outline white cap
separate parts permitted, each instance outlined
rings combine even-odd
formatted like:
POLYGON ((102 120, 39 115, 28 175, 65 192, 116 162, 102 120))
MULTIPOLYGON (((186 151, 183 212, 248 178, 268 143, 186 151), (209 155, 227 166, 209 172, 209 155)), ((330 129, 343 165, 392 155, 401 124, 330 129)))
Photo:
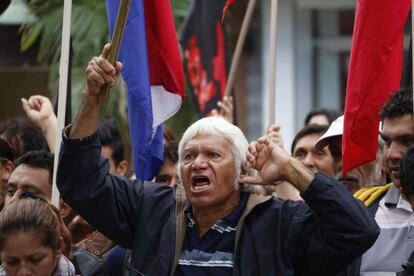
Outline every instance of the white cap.
POLYGON ((320 151, 321 150, 326 146, 328 145, 329 141, 330 138, 343 135, 344 118, 344 114, 332 122, 327 131, 319 138, 314 147, 316 151, 320 151))
MULTIPOLYGON (((333 121, 327 131, 319 138, 314 147, 316 151, 319 151, 329 144, 329 140, 334 137, 341 136, 343 135, 344 117, 344 115, 343 115, 339 117, 334 121, 333 121)), ((381 121, 379 124, 379 132, 381 131, 382 123, 381 121)))

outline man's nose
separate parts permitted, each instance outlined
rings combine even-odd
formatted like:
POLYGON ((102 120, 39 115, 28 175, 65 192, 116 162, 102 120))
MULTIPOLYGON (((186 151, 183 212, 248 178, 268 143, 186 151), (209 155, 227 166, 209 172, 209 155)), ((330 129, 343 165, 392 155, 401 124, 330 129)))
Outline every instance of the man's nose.
POLYGON ((205 169, 208 165, 208 160, 205 156, 199 155, 195 158, 192 168, 196 170, 199 169, 205 169))
POLYGON ((304 161, 304 165, 308 168, 313 170, 315 167, 314 159, 311 153, 308 153, 305 157, 304 161))
POLYGON ((179 184, 179 180, 178 175, 174 174, 176 175, 173 175, 170 179, 168 183, 168 186, 173 187, 177 186, 179 184))
POLYGON ((404 151, 402 147, 403 146, 396 142, 391 142, 386 155, 387 160, 400 160, 402 159, 404 155, 404 151))

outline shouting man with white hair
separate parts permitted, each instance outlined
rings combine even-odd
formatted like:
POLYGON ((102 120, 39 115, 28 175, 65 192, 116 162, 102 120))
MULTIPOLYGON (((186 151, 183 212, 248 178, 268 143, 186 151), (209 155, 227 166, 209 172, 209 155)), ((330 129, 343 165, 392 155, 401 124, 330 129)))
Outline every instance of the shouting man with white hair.
POLYGON ((178 169, 182 183, 176 187, 163 186, 141 180, 129 180, 108 173, 108 161, 101 156, 101 146, 96 131, 101 101, 97 96, 103 84, 114 85, 122 65, 111 66, 106 59, 109 49, 108 44, 100 57, 93 58, 87 69, 87 85, 81 106, 75 121, 64 130, 58 175, 58 185, 63 198, 92 225, 121 246, 132 249, 131 261, 132 269, 138 275, 333 275, 371 246, 378 235, 378 227, 366 208, 333 180, 320 173, 313 173, 264 136, 249 146, 240 129, 220 118, 212 117, 199 120, 187 129, 179 145, 179 160, 178 169), (278 181, 282 179, 293 184, 300 191, 305 202, 283 201, 273 197, 264 197, 250 192, 247 183, 261 185, 278 181), (249 173, 253 169, 257 171, 257 176, 249 173))

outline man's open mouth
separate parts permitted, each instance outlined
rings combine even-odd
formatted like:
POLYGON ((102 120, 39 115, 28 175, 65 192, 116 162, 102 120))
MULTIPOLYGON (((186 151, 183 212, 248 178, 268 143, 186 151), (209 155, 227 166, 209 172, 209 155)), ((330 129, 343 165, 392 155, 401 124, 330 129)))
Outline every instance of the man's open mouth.
POLYGON ((392 174, 396 176, 399 176, 400 171, 400 167, 398 166, 393 166, 390 168, 391 174, 392 174))
POLYGON ((192 187, 193 191, 200 192, 198 191, 202 191, 206 189, 207 189, 210 184, 210 181, 208 177, 206 176, 196 176, 192 178, 192 187))

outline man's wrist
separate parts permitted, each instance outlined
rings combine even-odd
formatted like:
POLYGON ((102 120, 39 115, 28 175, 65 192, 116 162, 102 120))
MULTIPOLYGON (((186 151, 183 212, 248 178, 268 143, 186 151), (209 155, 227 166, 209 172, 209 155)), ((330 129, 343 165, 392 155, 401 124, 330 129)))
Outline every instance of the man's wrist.
POLYGON ((78 137, 70 136, 71 131, 73 126, 74 125, 70 124, 64 128, 63 131, 62 136, 63 140, 64 140, 71 144, 83 144, 88 143, 93 139, 94 139, 97 134, 97 132, 96 131, 91 134, 86 136, 78 137))
POLYGON ((96 131, 99 118, 100 104, 100 100, 97 95, 94 95, 88 91, 87 87, 82 98, 80 107, 73 123, 73 125, 69 133, 69 138, 73 138, 84 137, 92 135, 96 131))
POLYGON ((87 88, 85 88, 83 92, 83 99, 81 99, 87 103, 87 104, 92 105, 100 105, 100 103, 101 103, 99 98, 98 93, 89 92, 91 91, 87 88))
POLYGON ((282 171, 283 171, 283 179, 289 182, 297 188, 300 192, 304 192, 309 186, 313 180, 314 178, 314 173, 309 170, 298 160, 292 157, 290 157, 289 161, 286 165, 282 171))

